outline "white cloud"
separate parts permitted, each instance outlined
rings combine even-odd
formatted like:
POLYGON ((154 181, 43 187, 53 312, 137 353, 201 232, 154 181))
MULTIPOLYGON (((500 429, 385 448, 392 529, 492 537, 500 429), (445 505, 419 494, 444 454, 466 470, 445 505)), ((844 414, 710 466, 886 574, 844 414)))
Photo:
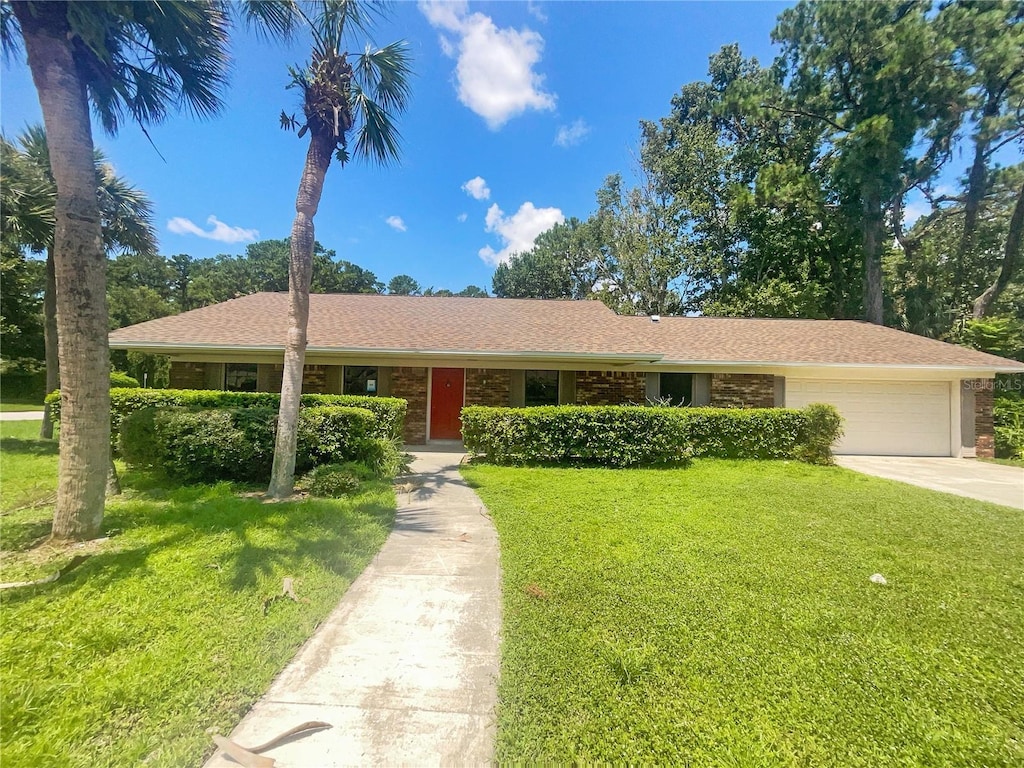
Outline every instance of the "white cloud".
POLYGON ((533 0, 528 0, 527 5, 527 12, 542 23, 546 23, 548 20, 547 14, 544 12, 539 3, 533 2, 533 0))
POLYGON ((402 218, 393 214, 385 219, 385 223, 389 226, 398 231, 403 232, 407 231, 407 227, 402 218))
POLYGON ((485 221, 487 231, 497 234, 503 240, 504 246, 499 252, 488 246, 479 250, 479 256, 487 263, 494 266, 509 259, 513 254, 527 251, 531 249, 537 236, 556 224, 564 221, 564 216, 561 210, 553 207, 545 208, 537 208, 528 200, 522 204, 517 212, 511 216, 506 216, 496 203, 488 209, 485 221))
POLYGON ((911 226, 920 218, 931 212, 931 206, 927 201, 923 200, 918 202, 914 202, 906 205, 903 210, 903 224, 907 227, 911 226))
POLYGON ((532 69, 540 60, 544 42, 543 37, 530 29, 498 28, 490 17, 480 13, 469 14, 466 2, 444 2, 440 0, 421 0, 419 7, 432 26, 457 36, 454 42, 443 34, 439 37, 442 50, 448 56, 457 57, 456 76, 459 101, 484 119, 492 130, 500 129, 509 119, 530 109, 551 110, 555 107, 556 96, 543 90, 544 77, 532 69))
POLYGON ((482 177, 478 176, 464 183, 461 188, 476 200, 484 200, 490 198, 490 190, 485 180, 482 177))
POLYGON ((456 218, 460 223, 464 223, 468 218, 468 214, 464 212, 459 214, 456 218))
POLYGON ((259 236, 258 230, 232 226, 218 220, 215 215, 210 215, 205 222, 213 228, 206 231, 187 218, 181 217, 171 218, 166 225, 170 232, 183 235, 190 234, 204 238, 227 243, 234 243, 255 241, 259 236))
POLYGON ((557 132, 554 143, 559 146, 565 148, 577 145, 590 133, 591 129, 589 125, 581 118, 576 120, 569 125, 564 125, 560 126, 557 132))

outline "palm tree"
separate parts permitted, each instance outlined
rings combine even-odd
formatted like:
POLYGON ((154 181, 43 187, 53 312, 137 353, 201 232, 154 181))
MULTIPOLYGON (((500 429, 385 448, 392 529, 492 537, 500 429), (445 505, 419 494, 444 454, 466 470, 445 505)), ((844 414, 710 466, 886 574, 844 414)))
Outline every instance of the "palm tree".
POLYGON ((291 229, 289 279, 289 330, 285 346, 283 379, 273 469, 268 495, 276 499, 288 496, 293 492, 297 423, 301 394, 309 309, 309 293, 315 237, 313 220, 317 211, 328 166, 335 154, 343 166, 350 158, 348 133, 356 132, 351 154, 382 164, 397 159, 399 135, 393 118, 404 110, 409 97, 409 59, 404 42, 396 42, 374 51, 370 45, 351 62, 342 47, 346 33, 357 30, 367 32, 374 9, 353 0, 320 0, 314 18, 305 17, 314 37, 310 64, 302 70, 292 69, 292 86, 301 90, 304 122, 282 113, 282 127, 298 130, 299 138, 309 132, 309 145, 296 200, 296 215, 291 229))
MULTIPOLYGON (((113 168, 100 150, 95 150, 94 155, 104 248, 106 252, 117 250, 122 252, 151 253, 156 250, 156 235, 152 223, 152 206, 145 194, 114 173, 113 168)), ((56 191, 50 166, 49 148, 43 126, 35 125, 27 128, 18 138, 19 148, 11 148, 34 168, 36 176, 45 187, 45 198, 50 202, 43 221, 50 223, 42 236, 41 248, 38 236, 22 244, 34 250, 46 249, 46 280, 44 294, 44 329, 46 376, 46 392, 54 392, 60 385, 55 274, 53 254, 53 228, 56 191)), ((44 439, 52 439, 53 425, 49 415, 49 406, 45 406, 40 435, 44 439)))
MULTIPOLYGON (((201 117, 218 111, 227 74, 228 3, 173 0, 158 3, 105 0, 93 2, 48 2, 41 0, 20 0, 0 5, 0 39, 8 56, 22 43, 40 102, 51 155, 51 166, 56 187, 54 253, 61 387, 61 432, 57 494, 52 535, 57 540, 83 540, 97 537, 101 532, 109 454, 109 357, 102 219, 96 188, 94 153, 89 108, 91 103, 104 129, 113 136, 126 118, 142 125, 161 122, 171 110, 182 107, 201 117)), ((271 31, 283 31, 290 25, 292 4, 255 2, 241 6, 247 20, 262 17, 271 31)))

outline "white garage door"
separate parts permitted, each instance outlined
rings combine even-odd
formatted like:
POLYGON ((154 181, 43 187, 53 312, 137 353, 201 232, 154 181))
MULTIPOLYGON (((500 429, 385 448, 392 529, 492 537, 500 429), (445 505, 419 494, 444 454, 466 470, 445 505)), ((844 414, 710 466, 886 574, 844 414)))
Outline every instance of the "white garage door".
POLYGON ((787 378, 785 384, 787 407, 799 408, 814 402, 825 402, 834 405, 844 417, 844 436, 834 449, 837 454, 860 454, 926 456, 950 456, 950 385, 946 382, 922 382, 806 380, 787 378))

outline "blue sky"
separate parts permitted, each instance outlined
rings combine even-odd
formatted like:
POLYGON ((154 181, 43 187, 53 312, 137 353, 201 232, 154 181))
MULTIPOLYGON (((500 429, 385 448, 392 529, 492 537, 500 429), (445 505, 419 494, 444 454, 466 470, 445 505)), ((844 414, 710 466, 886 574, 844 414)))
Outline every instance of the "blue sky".
MULTIPOLYGON (((400 121, 403 139, 401 164, 385 169, 354 162, 344 168, 332 163, 316 223, 317 239, 341 257, 373 271, 383 281, 405 272, 425 286, 458 290, 472 283, 490 290, 494 263, 564 216, 587 217, 595 207, 594 194, 608 173, 629 172, 640 120, 666 116, 671 98, 684 83, 705 78, 708 56, 725 44, 739 42, 744 53, 768 62, 774 55, 769 34, 784 4, 745 2, 506 2, 423 4, 402 1, 372 35, 379 46, 400 38, 408 41, 415 71, 412 104, 400 121)), ((291 45, 271 44, 240 31, 234 38, 233 73, 222 114, 202 122, 182 113, 149 130, 160 155, 134 125, 111 139, 95 128, 94 136, 120 173, 152 198, 162 255, 241 253, 251 239, 282 238, 289 232, 307 142, 278 128, 279 111, 298 112, 297 93, 285 90, 288 66, 306 61, 309 41, 300 35, 291 45)), ((26 66, 4 63, 1 99, 3 134, 14 137, 27 124, 42 120, 26 66)), ((362 37, 353 39, 353 50, 362 49, 362 37)))

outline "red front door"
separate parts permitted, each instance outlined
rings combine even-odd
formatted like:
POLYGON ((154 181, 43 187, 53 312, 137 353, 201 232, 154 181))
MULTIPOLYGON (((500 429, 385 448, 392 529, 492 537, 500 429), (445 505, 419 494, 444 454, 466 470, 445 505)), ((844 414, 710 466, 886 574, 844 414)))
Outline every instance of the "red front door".
POLYGON ((464 369, 448 368, 433 368, 432 373, 430 415, 430 439, 461 439, 461 425, 460 414, 464 401, 464 369))

